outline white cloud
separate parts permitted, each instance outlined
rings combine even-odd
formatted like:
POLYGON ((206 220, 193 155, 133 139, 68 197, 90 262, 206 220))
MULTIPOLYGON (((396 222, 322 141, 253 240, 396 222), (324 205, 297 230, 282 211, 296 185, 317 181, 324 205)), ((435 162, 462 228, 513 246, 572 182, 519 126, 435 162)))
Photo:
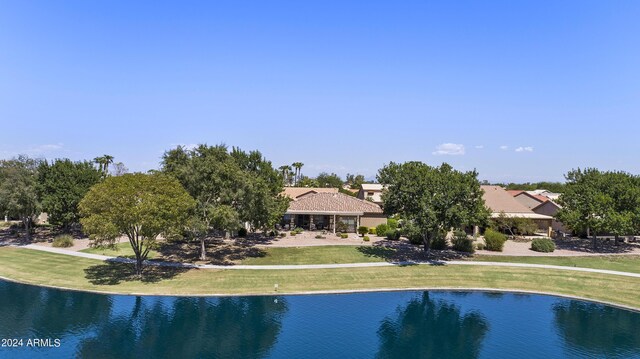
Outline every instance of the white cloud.
POLYGON ((436 151, 431 154, 436 155, 464 155, 465 153, 465 146, 461 144, 448 143, 444 143, 436 147, 436 151))
POLYGON ((534 150, 534 148, 532 147, 519 147, 514 150, 517 152, 533 152, 534 150))
POLYGON ((508 150, 509 147, 505 145, 503 145, 499 147, 501 148, 499 149, 504 150, 508 150))
POLYGON ((475 148, 478 149, 484 149, 484 145, 476 145, 475 148))

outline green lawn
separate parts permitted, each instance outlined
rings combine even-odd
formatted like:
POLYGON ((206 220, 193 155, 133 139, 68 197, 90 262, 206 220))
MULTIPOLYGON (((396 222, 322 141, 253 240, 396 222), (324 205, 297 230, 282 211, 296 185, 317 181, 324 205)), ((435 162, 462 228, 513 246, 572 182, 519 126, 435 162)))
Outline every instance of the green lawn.
POLYGON ((279 284, 279 294, 334 290, 427 288, 489 288, 513 290, 529 290, 583 297, 640 308, 640 279, 593 273, 570 272, 558 270, 471 266, 415 266, 372 268, 352 268, 309 270, 181 270, 166 268, 150 268, 143 281, 132 279, 130 265, 111 263, 21 248, 1 247, 0 252, 0 276, 27 283, 49 285, 75 289, 130 294, 181 294, 185 295, 208 294, 274 294, 274 283, 279 284))
MULTIPOLYGON (((131 246, 128 241, 124 241, 116 244, 115 249, 109 248, 95 247, 84 249, 79 252, 83 252, 108 256, 121 257, 127 257, 134 258, 135 255, 131 246)), ((158 252, 154 250, 151 250, 148 255, 148 259, 152 259, 158 257, 158 252)))
POLYGON ((241 261, 241 264, 262 265, 285 264, 319 264, 352 263, 379 262, 384 261, 394 254, 395 250, 387 248, 362 246, 348 246, 337 245, 333 246, 292 247, 277 247, 265 248, 266 255, 263 257, 250 257, 241 261))
POLYGON ((480 255, 473 257, 473 261, 498 262, 525 263, 532 264, 543 264, 563 266, 580 267, 621 271, 629 272, 640 273, 640 256, 631 255, 619 256, 604 255, 600 256, 561 257, 543 257, 521 256, 516 257, 512 256, 501 256, 480 255))

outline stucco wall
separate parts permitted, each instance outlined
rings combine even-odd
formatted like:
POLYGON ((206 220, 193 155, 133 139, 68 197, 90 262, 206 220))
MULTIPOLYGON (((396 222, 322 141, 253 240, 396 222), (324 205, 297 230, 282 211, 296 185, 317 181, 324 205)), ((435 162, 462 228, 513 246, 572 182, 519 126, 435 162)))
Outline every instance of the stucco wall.
POLYGON ((360 219, 360 225, 362 226, 371 227, 375 227, 379 225, 379 224, 383 224, 387 223, 387 217, 382 214, 378 215, 379 214, 364 214, 360 219))

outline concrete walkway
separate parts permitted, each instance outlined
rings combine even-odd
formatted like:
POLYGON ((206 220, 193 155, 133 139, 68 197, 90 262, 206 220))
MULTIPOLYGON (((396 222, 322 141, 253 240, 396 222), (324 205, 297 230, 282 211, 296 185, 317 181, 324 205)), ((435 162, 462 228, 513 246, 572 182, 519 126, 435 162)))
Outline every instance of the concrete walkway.
MULTIPOLYGON (((245 270, 277 270, 322 269, 351 268, 403 266, 418 265, 457 265, 490 266, 545 269, 549 269, 582 272, 605 274, 629 277, 640 278, 640 273, 636 273, 599 269, 538 264, 496 262, 456 261, 397 262, 381 262, 359 263, 331 264, 287 265, 231 265, 227 266, 221 265, 200 265, 196 264, 156 261, 145 261, 146 265, 200 269, 245 270)), ((47 247, 30 244, 25 246, 14 246, 16 247, 25 248, 47 252, 103 261, 126 263, 135 263, 135 260, 121 257, 114 257, 68 250, 59 248, 47 247)))

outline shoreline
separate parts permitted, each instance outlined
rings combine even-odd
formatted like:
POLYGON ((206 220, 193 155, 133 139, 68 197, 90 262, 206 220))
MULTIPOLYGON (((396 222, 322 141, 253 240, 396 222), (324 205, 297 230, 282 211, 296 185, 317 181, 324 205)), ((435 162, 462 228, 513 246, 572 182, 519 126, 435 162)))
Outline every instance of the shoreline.
POLYGON ((328 290, 312 291, 290 292, 271 292, 238 294, 218 293, 196 294, 158 294, 138 293, 134 292, 128 293, 81 289, 50 285, 38 284, 28 282, 0 276, 0 281, 4 281, 16 284, 73 292, 80 292, 100 295, 123 296, 150 297, 203 298, 246 297, 267 296, 271 297, 282 296, 336 295, 362 294, 369 293, 412 292, 422 291, 437 292, 469 292, 492 293, 538 295, 567 299, 576 300, 589 303, 600 304, 628 311, 640 313, 640 308, 607 301, 599 300, 583 297, 551 292, 519 289, 511 289, 484 287, 419 287, 397 288, 375 288, 344 290, 328 290))

